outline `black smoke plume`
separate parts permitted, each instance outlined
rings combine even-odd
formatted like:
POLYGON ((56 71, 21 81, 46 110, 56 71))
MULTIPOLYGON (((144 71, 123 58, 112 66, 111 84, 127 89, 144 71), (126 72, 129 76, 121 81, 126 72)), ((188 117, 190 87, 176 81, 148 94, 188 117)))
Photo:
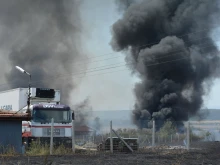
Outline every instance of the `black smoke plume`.
POLYGON ((78 126, 84 126, 89 124, 88 122, 90 115, 91 117, 92 111, 92 107, 90 105, 89 98, 86 98, 86 99, 79 103, 71 107, 73 107, 73 110, 75 114, 75 125, 78 126))
POLYGON ((7 65, 8 70, 2 67, 1 70, 4 70, 7 81, 10 88, 23 87, 28 87, 28 79, 27 75, 23 75, 16 70, 15 67, 17 65, 23 68, 32 74, 32 86, 60 89, 62 93, 62 97, 61 98, 63 103, 69 103, 69 94, 76 84, 72 81, 71 72, 76 72, 79 68, 75 67, 74 63, 82 57, 82 53, 80 49, 80 36, 82 32, 81 22, 79 12, 80 3, 76 0, 0 0, 0 49, 4 51, 7 54, 2 54, 2 61, 5 57, 8 61, 7 65))
POLYGON ((136 100, 133 113, 133 121, 139 128, 148 127, 149 121, 155 118, 158 129, 167 120, 175 121, 177 126, 192 116, 197 115, 203 103, 202 96, 206 94, 204 83, 210 81, 217 76, 216 71, 219 71, 219 53, 217 48, 210 36, 211 32, 216 28, 215 21, 219 19, 220 12, 218 0, 149 0, 144 1, 132 4, 124 11, 122 18, 115 22, 112 28, 113 37, 111 43, 112 46, 115 51, 125 51, 127 55, 126 60, 132 71, 140 77, 141 81, 137 83, 134 89, 136 100))

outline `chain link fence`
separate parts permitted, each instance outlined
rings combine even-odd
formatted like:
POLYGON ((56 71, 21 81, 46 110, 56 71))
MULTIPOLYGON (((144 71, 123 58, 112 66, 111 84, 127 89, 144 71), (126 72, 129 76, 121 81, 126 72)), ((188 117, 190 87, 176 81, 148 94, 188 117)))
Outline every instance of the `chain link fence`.
POLYGON ((220 121, 191 121, 190 124, 190 146, 193 150, 193 148, 201 149, 203 146, 204 145, 208 144, 208 142, 219 142, 220 140, 220 121))
MULTIPOLYGON (((121 150, 120 146, 121 146, 125 145, 119 141, 121 141, 117 135, 118 135, 123 139, 132 145, 136 144, 138 149, 143 149, 150 148, 158 146, 177 147, 187 148, 186 147, 187 143, 187 134, 186 129, 187 128, 183 127, 183 132, 175 130, 171 122, 168 122, 164 124, 164 126, 159 129, 157 127, 157 122, 153 122, 153 124, 148 128, 139 129, 135 128, 122 128, 114 127, 114 122, 113 125, 113 130, 118 134, 112 133, 113 140, 114 150, 121 150)), ((80 148, 102 150, 103 146, 104 145, 108 146, 108 150, 109 150, 109 146, 107 145, 110 145, 108 139, 110 139, 110 124, 108 129, 108 127, 100 131, 96 131, 96 130, 92 132, 88 135, 76 135, 75 140, 76 146, 80 148)))
MULTIPOLYGON (((150 150, 157 149, 161 151, 159 152, 169 149, 182 149, 186 150, 193 149, 202 149, 206 147, 207 142, 211 142, 220 141, 220 121, 191 121, 183 123, 180 127, 176 126, 177 121, 174 122, 168 121, 159 126, 160 122, 154 120, 148 128, 143 128, 141 129, 128 127, 120 128, 114 125, 114 121, 112 126, 113 132, 112 130, 113 148, 113 152, 130 152, 130 148, 126 146, 126 144, 130 146, 134 152, 146 152, 150 150), (126 142, 124 144, 123 140, 126 142)), ((97 130, 93 129, 86 133, 82 131, 80 134, 75 134, 75 144, 76 150, 80 152, 95 151, 96 153, 101 152, 111 152, 111 142, 110 125, 109 121, 109 126, 101 130, 97 130)), ((5 147, 0 146, 0 152, 5 152, 5 147)))
MULTIPOLYGON (((138 129, 136 128, 115 128, 113 122, 113 128, 118 135, 123 139, 127 141, 132 144, 136 141, 138 149, 145 149, 149 148, 158 147, 170 149, 174 148, 185 149, 190 149, 198 148, 199 142, 214 141, 220 141, 220 121, 211 121, 201 122, 191 121, 183 123, 182 125, 178 127, 170 121, 165 122, 162 126, 158 128, 158 124, 157 121, 153 122, 149 128, 138 129), (133 142, 128 141, 132 141, 133 138, 133 142)), ((98 133, 95 131, 89 135, 82 135, 75 138, 77 146, 81 146, 83 148, 88 149, 101 150, 103 147, 103 145, 110 145, 110 141, 107 140, 110 139, 110 126, 103 130, 98 133)), ((113 147, 114 151, 120 150, 121 141, 116 135, 116 134, 112 133, 113 141, 113 147)), ((175 123, 179 123, 176 120, 175 123)), ((109 151, 109 146, 107 147, 109 151)))

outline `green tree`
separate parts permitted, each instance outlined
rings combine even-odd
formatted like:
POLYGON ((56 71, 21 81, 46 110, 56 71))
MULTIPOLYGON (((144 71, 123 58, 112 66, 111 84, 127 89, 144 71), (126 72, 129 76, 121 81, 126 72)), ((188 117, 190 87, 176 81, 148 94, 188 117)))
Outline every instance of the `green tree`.
POLYGON ((170 121, 168 121, 164 123, 163 128, 162 126, 159 132, 160 136, 164 138, 166 138, 173 134, 177 133, 176 132, 175 128, 172 122, 170 121))

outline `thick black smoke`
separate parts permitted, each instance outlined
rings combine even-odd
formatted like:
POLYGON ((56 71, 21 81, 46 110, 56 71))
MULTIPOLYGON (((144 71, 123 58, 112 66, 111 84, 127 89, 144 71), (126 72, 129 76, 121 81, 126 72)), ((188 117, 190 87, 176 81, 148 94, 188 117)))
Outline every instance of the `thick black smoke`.
POLYGON ((176 124, 180 124, 191 116, 197 115, 203 103, 202 96, 206 94, 204 88, 204 83, 213 79, 217 75, 216 72, 219 68, 219 53, 215 44, 210 37, 211 32, 214 30, 215 22, 219 19, 220 13, 218 0, 148 0, 141 2, 132 4, 124 13, 122 17, 113 26, 113 36, 111 44, 115 51, 127 51, 127 55, 126 59, 133 73, 135 73, 140 77, 141 82, 136 84, 134 91, 136 96, 136 102, 134 106, 133 117, 134 122, 139 128, 147 127, 149 120, 155 119, 158 127, 162 125, 166 119, 176 121, 176 124))
POLYGON ((78 126, 83 126, 88 125, 88 121, 90 116, 91 116, 92 112, 92 107, 90 105, 89 98, 86 98, 86 99, 79 103, 73 106, 73 110, 75 114, 75 125, 78 126))
MULTIPOLYGON (((7 68, 10 70, 5 75, 10 88, 21 87, 28 87, 28 77, 18 72, 14 67, 17 65, 23 68, 32 74, 32 86, 61 89, 62 94, 61 98, 63 103, 68 103, 69 95, 71 91, 75 86, 75 85, 70 74, 74 70, 75 73, 80 68, 74 67, 74 63, 82 57, 82 53, 80 49, 81 21, 79 15, 79 9, 80 5, 78 0, 73 0, 0 0, 0 49, 7 53, 2 55, 1 59, 8 58, 7 68)), ((6 68, 0 68, 6 72, 6 68)))

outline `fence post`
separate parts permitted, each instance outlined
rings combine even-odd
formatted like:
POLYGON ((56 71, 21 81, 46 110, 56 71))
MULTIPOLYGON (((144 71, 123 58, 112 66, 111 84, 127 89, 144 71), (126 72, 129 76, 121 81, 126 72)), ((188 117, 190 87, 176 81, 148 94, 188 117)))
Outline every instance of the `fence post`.
POLYGON ((153 119, 153 123, 152 136, 152 146, 155 146, 155 121, 153 119))
POLYGON ((113 153, 113 145, 112 132, 112 121, 110 121, 110 152, 113 153))
POLYGON ((72 121, 72 152, 75 153, 75 127, 74 118, 72 121))
POLYGON ((50 143, 50 155, 52 155, 53 149, 53 143, 54 129, 54 120, 52 117, 51 122, 51 130, 50 143))
POLYGON ((191 149, 190 148, 190 122, 188 120, 187 125, 187 150, 191 149))

